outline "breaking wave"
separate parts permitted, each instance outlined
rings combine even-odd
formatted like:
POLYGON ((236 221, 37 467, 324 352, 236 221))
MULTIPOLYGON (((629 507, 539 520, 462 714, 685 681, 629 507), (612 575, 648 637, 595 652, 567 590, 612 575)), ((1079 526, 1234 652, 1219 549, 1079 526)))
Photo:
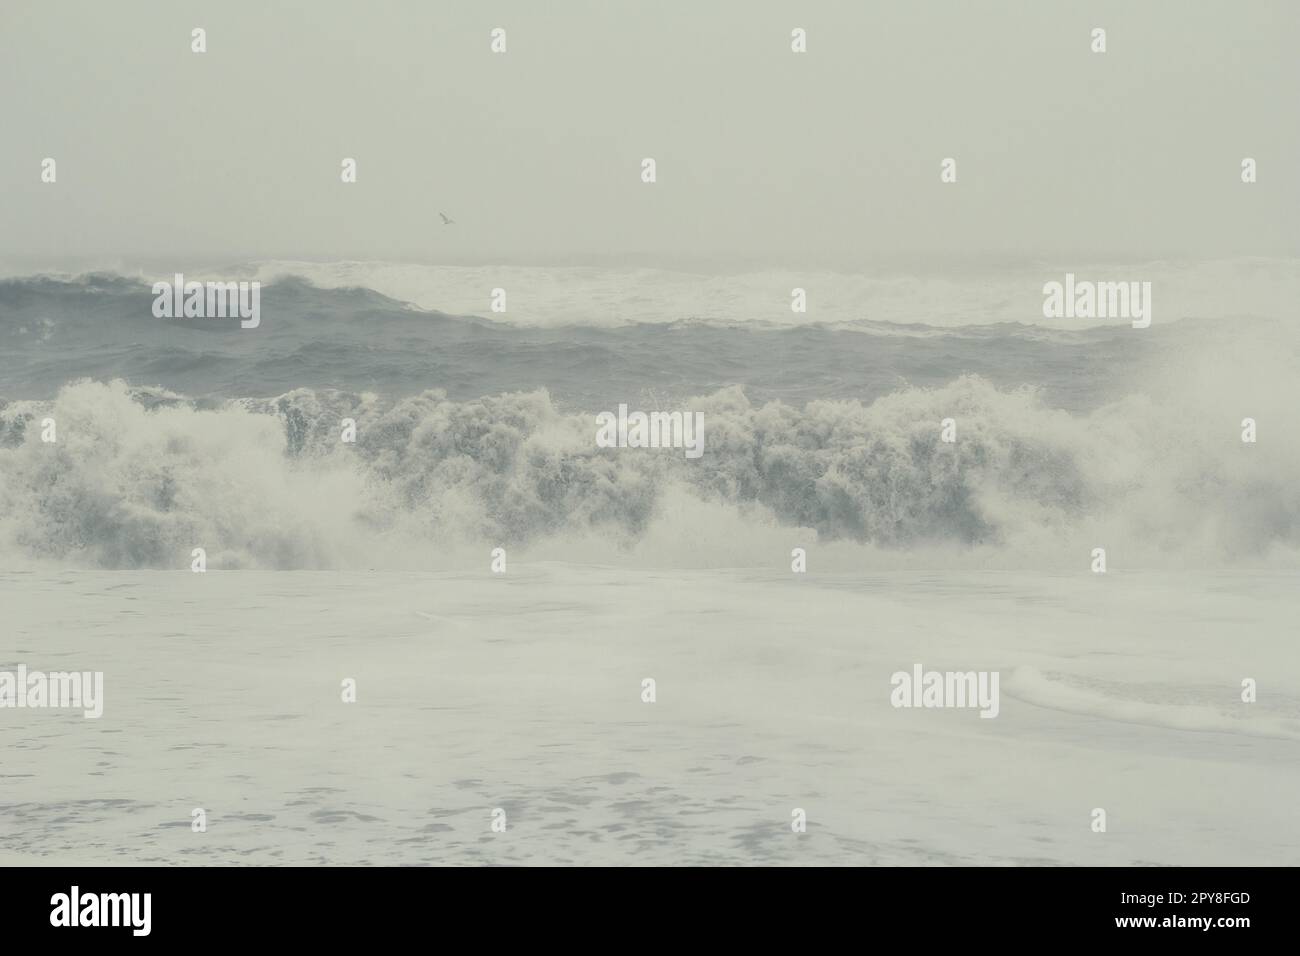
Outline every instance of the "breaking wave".
POLYGON ((0 408, 0 562, 11 568, 43 563, 92 568, 188 568, 192 548, 206 548, 209 569, 427 567, 443 562, 483 562, 498 544, 517 554, 585 561, 786 567, 793 547, 819 548, 809 565, 822 568, 929 562, 1018 567, 1087 567, 1093 547, 1106 546, 1112 572, 1127 567, 1292 562, 1300 544, 1300 446, 1293 426, 1276 421, 1268 441, 1242 443, 1236 414, 1214 416, 1183 397, 1164 405, 1140 394, 1076 415, 1047 405, 1033 388, 1002 389, 969 374, 938 388, 904 388, 873 401, 753 402, 736 386, 676 404, 704 415, 705 454, 690 461, 677 449, 598 449, 594 413, 562 410, 540 389, 455 402, 438 390, 390 400, 362 392, 299 389, 272 399, 194 400, 160 389, 89 380, 67 384, 49 401, 13 401, 0 408), (958 441, 939 441, 939 422, 952 417, 958 441), (356 421, 356 443, 339 440, 347 417, 356 421), (41 440, 46 418, 53 420, 57 441, 41 440))

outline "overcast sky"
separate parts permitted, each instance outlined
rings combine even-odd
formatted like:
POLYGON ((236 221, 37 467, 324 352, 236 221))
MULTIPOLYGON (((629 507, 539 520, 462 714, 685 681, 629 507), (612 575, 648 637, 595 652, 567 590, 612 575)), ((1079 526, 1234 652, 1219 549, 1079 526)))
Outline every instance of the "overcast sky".
POLYGON ((214 0, 2 0, 0 18, 0 259, 30 259, 289 258, 544 262, 704 260, 863 268, 884 257, 947 259, 971 256, 1203 257, 1300 254, 1300 3, 1290 0, 1131 2, 798 2, 689 0, 507 2, 214 0), (959 163, 956 185, 939 183, 939 162, 950 155, 959 163), (342 157, 358 159, 359 183, 340 183, 342 157), (1239 182, 1244 156, 1259 160, 1258 184, 1239 182), (190 30, 207 28, 208 53, 190 53, 190 30), (491 54, 489 31, 507 29, 508 53, 491 54), (808 54, 789 51, 794 26, 808 30, 808 54), (1092 27, 1106 27, 1108 53, 1090 52, 1092 27), (641 158, 657 159, 658 183, 640 182, 641 158), (57 159, 58 184, 40 183, 40 162, 57 159))

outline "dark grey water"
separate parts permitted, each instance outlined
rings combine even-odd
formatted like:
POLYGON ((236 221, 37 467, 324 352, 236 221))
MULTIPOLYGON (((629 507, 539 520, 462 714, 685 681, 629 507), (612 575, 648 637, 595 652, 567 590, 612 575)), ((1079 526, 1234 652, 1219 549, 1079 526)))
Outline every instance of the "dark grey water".
POLYGON ((861 329, 684 323, 538 329, 417 310, 367 289, 322 289, 291 278, 262 289, 260 328, 244 330, 233 320, 154 318, 150 286, 122 277, 98 276, 82 280, 26 279, 0 281, 0 397, 42 399, 73 379, 124 379, 135 385, 158 386, 193 397, 271 397, 298 388, 370 391, 391 398, 442 388, 453 401, 545 387, 560 407, 586 410, 606 408, 648 392, 668 400, 707 393, 738 384, 754 402, 776 399, 799 406, 812 399, 854 399, 865 402, 905 387, 938 387, 963 374, 977 375, 998 387, 1039 386, 1047 404, 1080 411, 1104 402, 1157 355, 1175 330, 1154 328, 1137 337, 1124 325, 1071 333, 1013 324, 949 330, 928 329, 921 314, 915 327, 865 322, 861 329))
POLYGON ((879 324, 850 329, 689 322, 538 329, 422 311, 365 289, 326 290, 292 279, 262 288, 260 327, 246 330, 231 320, 154 318, 152 288, 137 280, 99 276, 80 280, 30 279, 0 281, 0 554, 110 568, 183 566, 195 541, 222 541, 225 567, 368 567, 400 539, 416 549, 483 539, 517 545, 594 533, 631 545, 672 512, 665 488, 683 486, 716 518, 754 505, 784 527, 812 529, 822 538, 901 548, 944 543, 1030 555, 1038 527, 1094 541, 1101 520, 1112 548, 1120 527, 1134 529, 1128 553, 1153 543, 1164 554, 1209 547, 1210 554, 1258 558, 1300 542, 1300 492, 1285 430, 1291 415, 1297 343, 1263 320, 1248 327, 1190 319, 1138 331, 1126 326, 1070 331, 1006 324, 954 330, 879 324), (686 409, 703 417, 707 454, 692 460, 675 448, 620 450, 597 442, 595 414, 624 404, 644 411, 686 409), (1238 429, 1246 413, 1269 425, 1269 442, 1244 446, 1238 429), (939 437, 944 421, 957 422, 954 442, 939 437), (44 437, 45 422, 58 423, 58 444, 44 437), (355 442, 343 438, 343 423, 353 422, 355 442))

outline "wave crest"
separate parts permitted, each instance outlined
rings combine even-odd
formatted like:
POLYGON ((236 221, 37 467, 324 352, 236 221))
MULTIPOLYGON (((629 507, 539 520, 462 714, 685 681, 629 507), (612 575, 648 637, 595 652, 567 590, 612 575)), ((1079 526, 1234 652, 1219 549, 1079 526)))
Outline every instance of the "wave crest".
POLYGON ((1194 415, 1174 420, 1140 396, 1079 416, 1046 407, 1031 388, 1003 391, 972 375, 937 389, 903 389, 874 402, 813 401, 800 410, 777 401, 754 405, 740 388, 727 388, 677 406, 705 415, 705 455, 690 461, 677 449, 598 449, 594 415, 561 411, 544 391, 505 394, 460 403, 432 390, 390 404, 369 393, 299 390, 268 400, 198 403, 166 392, 87 380, 65 386, 52 402, 16 402, 0 408, 0 553, 8 562, 47 561, 105 568, 188 567, 192 548, 204 547, 212 568, 424 567, 444 556, 482 552, 498 545, 574 557, 595 541, 602 560, 649 559, 667 542, 690 542, 691 560, 778 565, 791 546, 820 543, 849 565, 937 551, 979 564, 1086 566, 1092 547, 1105 546, 1115 567, 1290 557, 1300 543, 1300 463, 1286 440, 1232 448, 1234 434, 1213 431, 1194 415), (40 419, 55 418, 58 442, 42 442, 40 419), (943 418, 956 420, 957 442, 938 440, 943 418), (339 440, 346 417, 358 424, 355 445, 339 440))

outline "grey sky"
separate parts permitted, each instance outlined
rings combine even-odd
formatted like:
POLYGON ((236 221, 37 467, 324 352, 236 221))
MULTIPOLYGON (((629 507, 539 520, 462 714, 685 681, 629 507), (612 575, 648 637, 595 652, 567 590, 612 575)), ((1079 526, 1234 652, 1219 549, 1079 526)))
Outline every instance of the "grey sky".
POLYGON ((1198 257, 1300 254, 1299 2, 1251 0, 1129 3, 803 2, 668 0, 656 2, 374 2, 5 0, 0 9, 0 252, 5 261, 93 258, 387 258, 437 262, 705 259, 868 267, 874 259, 981 256, 1198 257), (1243 186, 1238 169, 1244 155, 1259 162, 1259 183, 1243 186), (958 159, 958 183, 941 185, 938 166, 946 155, 958 159), (340 159, 358 159, 359 183, 340 183, 340 159), (190 29, 207 28, 209 53, 190 53, 190 29), (790 29, 807 28, 809 53, 790 53, 790 29), (489 52, 489 30, 508 30, 508 53, 489 52), (1092 27, 1107 28, 1108 53, 1089 52, 1092 27), (40 160, 58 160, 58 184, 40 183, 40 160), (656 158, 659 182, 640 183, 640 160, 656 158), (444 228, 439 209, 458 221, 444 228))

